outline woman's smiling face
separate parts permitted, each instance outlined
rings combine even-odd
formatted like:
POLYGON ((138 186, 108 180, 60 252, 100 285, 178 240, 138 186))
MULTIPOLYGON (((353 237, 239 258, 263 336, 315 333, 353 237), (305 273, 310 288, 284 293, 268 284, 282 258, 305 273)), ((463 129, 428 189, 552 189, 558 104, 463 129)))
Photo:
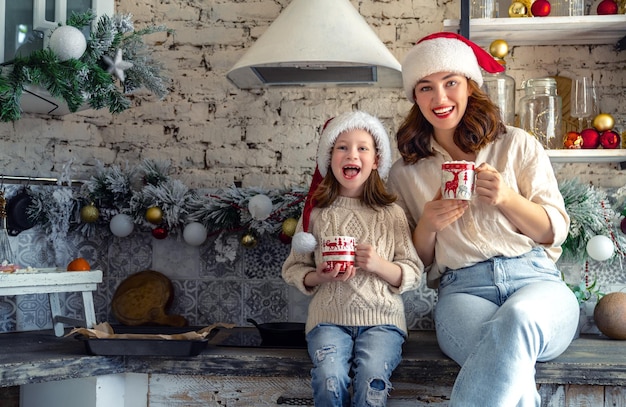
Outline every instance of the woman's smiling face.
POLYGON ((370 133, 361 129, 354 129, 343 132, 338 136, 332 149, 331 160, 331 169, 340 186, 340 195, 350 197, 361 197, 364 184, 369 177, 372 171, 378 167, 378 161, 376 147, 374 139, 370 133))
POLYGON ((432 125, 435 131, 435 135, 444 132, 454 131, 460 122, 465 112, 470 94, 467 78, 462 75, 448 72, 440 72, 423 77, 416 85, 414 90, 416 103, 424 116, 432 125))

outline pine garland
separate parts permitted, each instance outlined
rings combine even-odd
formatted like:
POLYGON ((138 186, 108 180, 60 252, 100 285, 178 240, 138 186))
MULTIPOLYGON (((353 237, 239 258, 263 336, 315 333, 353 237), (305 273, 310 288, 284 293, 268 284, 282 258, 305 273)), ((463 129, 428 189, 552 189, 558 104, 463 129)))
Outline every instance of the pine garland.
MULTIPOLYGON (((143 36, 159 32, 166 32, 170 36, 174 32, 164 26, 151 26, 135 32, 131 14, 110 16, 105 15, 100 17, 87 42, 86 52, 79 58, 60 61, 51 49, 38 50, 25 57, 18 56, 0 72, 0 120, 5 122, 18 120, 21 115, 19 102, 26 86, 38 86, 44 88, 54 97, 60 98, 66 102, 70 111, 74 112, 87 103, 92 108, 97 109, 108 108, 111 113, 119 113, 131 107, 131 101, 125 96, 144 86, 161 99, 167 94, 166 78, 162 76, 163 65, 151 57, 149 49, 143 41, 143 36), (125 79, 121 91, 116 85, 114 77, 106 71, 103 56, 114 58, 118 49, 123 49, 125 60, 132 63, 132 67, 125 71, 125 79)), ((73 13, 65 24, 80 29, 90 25, 97 17, 90 11, 82 14, 73 13)))
POLYGON ((572 260, 576 262, 584 262, 588 258, 586 247, 588 240, 597 235, 603 235, 611 237, 616 248, 613 259, 625 254, 626 242, 622 233, 617 231, 614 221, 617 217, 608 199, 607 194, 591 185, 586 185, 573 178, 560 183, 559 188, 564 200, 566 210, 570 217, 570 229, 567 237, 562 246, 564 260, 572 260))
POLYGON ((87 204, 93 202, 97 207, 115 210, 115 214, 119 213, 127 206, 133 195, 132 181, 137 172, 136 168, 128 166, 124 169, 119 166, 104 167, 102 163, 97 161, 97 173, 89 181, 84 184, 82 194, 84 195, 87 204))
POLYGON ((143 183, 151 185, 158 186, 170 180, 171 163, 168 161, 144 160, 141 165, 141 171, 143 175, 143 183))
POLYGON ((190 200, 190 211, 189 220, 203 223, 209 232, 211 233, 223 230, 238 230, 242 228, 241 217, 240 213, 244 208, 244 201, 249 198, 248 194, 249 190, 244 190, 233 186, 229 188, 216 193, 202 196, 197 196, 190 200))
POLYGON ((134 218, 135 223, 140 224, 149 225, 145 220, 145 213, 147 209, 153 206, 159 207, 163 213, 163 223, 169 231, 177 231, 184 226, 184 222, 188 213, 188 202, 194 193, 179 180, 169 180, 158 185, 147 184, 142 190, 137 192, 130 201, 130 212, 134 218))
POLYGON ((64 259, 63 251, 66 247, 63 242, 71 228, 72 220, 78 208, 78 202, 72 191, 71 182, 71 165, 74 160, 71 160, 63 166, 62 173, 57 182, 59 188, 49 189, 30 192, 34 195, 31 204, 26 210, 28 217, 43 229, 47 240, 51 243, 54 248, 55 258, 57 264, 62 264, 64 259))
POLYGON ((179 234, 189 222, 201 222, 211 234, 227 232, 247 231, 259 236, 280 234, 283 221, 289 218, 299 219, 308 190, 300 187, 269 190, 257 187, 239 188, 234 186, 206 194, 200 194, 195 190, 188 188, 182 181, 170 177, 171 165, 170 161, 145 160, 136 167, 104 166, 100 161, 96 165, 97 171, 74 195, 71 188, 64 188, 64 206, 60 206, 56 188, 33 193, 34 203, 29 209, 29 217, 49 235, 62 238, 73 228, 88 236, 92 235, 98 227, 107 227, 114 216, 123 213, 130 215, 136 225, 145 230, 155 227, 145 219, 146 210, 154 206, 159 207, 163 213, 161 225, 171 234, 179 234), (263 193, 272 201, 272 211, 266 219, 259 220, 252 217, 248 208, 250 198, 263 193), (80 208, 93 203, 99 211, 99 218, 94 222, 85 223, 80 221, 80 208))

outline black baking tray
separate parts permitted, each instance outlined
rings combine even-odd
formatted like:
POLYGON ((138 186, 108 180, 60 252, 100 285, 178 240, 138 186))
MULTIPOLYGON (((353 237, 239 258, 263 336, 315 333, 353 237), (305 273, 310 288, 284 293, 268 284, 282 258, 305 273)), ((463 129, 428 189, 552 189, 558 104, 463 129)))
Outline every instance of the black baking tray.
MULTIPOLYGON (((89 355, 116 356, 196 356, 206 349, 211 338, 217 334, 218 328, 211 330, 209 335, 203 339, 199 340, 177 340, 155 339, 142 339, 88 338, 82 335, 77 335, 76 338, 84 342, 86 351, 89 355)), ((137 327, 113 326, 114 333, 151 334, 178 334, 202 329, 204 327, 186 327, 178 328, 158 326, 145 326, 137 327)))

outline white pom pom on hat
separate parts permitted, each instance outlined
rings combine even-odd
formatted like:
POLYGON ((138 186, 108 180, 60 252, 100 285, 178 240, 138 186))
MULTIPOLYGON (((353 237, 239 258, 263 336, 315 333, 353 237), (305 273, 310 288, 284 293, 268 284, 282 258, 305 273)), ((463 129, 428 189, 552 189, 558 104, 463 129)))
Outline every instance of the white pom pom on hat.
POLYGON ((307 253, 315 250, 317 242, 314 236, 309 231, 309 219, 311 211, 316 204, 313 199, 313 194, 328 172, 330 168, 332 149, 339 135, 349 130, 360 129, 365 130, 373 136, 377 150, 379 175, 383 180, 387 178, 392 164, 391 148, 388 134, 379 119, 362 111, 354 111, 344 113, 333 118, 326 122, 318 145, 317 156, 317 166, 306 199, 302 215, 302 222, 303 232, 299 232, 294 235, 291 243, 294 251, 300 253, 307 253))
POLYGON ((451 32, 439 32, 427 36, 418 41, 414 47, 407 54, 402 64, 403 85, 406 96, 411 102, 415 102, 414 95, 414 90, 419 80, 429 75, 440 72, 450 72, 461 74, 477 83, 479 87, 483 85, 483 79, 481 68, 490 73, 504 72, 504 67, 487 52, 474 43, 462 36, 451 32))

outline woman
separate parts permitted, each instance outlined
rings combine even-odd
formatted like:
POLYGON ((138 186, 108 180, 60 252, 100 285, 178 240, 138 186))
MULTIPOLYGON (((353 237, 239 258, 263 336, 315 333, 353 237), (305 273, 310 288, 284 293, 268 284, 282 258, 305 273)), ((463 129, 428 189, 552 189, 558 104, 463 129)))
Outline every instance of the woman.
POLYGON ((413 242, 426 268, 429 287, 438 288, 438 299, 434 312, 438 342, 444 352, 462 366, 452 391, 450 406, 483 407, 540 406, 540 399, 534 379, 535 362, 553 359, 566 349, 575 335, 579 314, 577 299, 563 281, 555 263, 561 252, 560 246, 568 236, 569 220, 549 159, 538 141, 522 129, 504 126, 497 107, 480 88, 483 81, 480 67, 494 74, 502 69, 492 57, 473 43, 453 33, 436 33, 422 39, 407 55, 402 67, 405 94, 414 105, 397 133, 397 143, 402 159, 393 164, 388 185, 398 196, 398 204, 404 208, 413 231, 413 242), (476 162, 475 191, 470 201, 441 198, 441 163, 460 160, 476 162))

